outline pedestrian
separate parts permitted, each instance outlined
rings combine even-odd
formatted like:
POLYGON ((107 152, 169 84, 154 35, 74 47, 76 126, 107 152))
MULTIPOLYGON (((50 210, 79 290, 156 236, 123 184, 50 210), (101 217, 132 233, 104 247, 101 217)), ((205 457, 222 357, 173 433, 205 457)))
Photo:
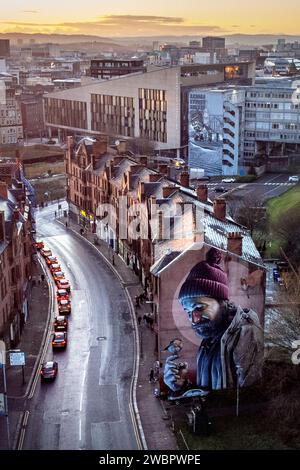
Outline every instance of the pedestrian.
POLYGON ((139 296, 135 296, 135 307, 139 308, 140 306, 140 301, 139 296))
POLYGON ((149 325, 152 331, 154 328, 154 322, 153 318, 149 316, 148 321, 149 325))
POLYGON ((154 372, 153 368, 150 369, 149 378, 149 383, 153 383, 154 379, 154 372))
POLYGON ((139 327, 140 326, 142 318, 140 315, 139 315, 137 319, 138 323, 139 327))
POLYGON ((55 210, 55 219, 57 216, 57 212, 55 210))
POLYGON ((45 280, 45 275, 43 274, 41 274, 41 278, 42 284, 45 280))
POLYGON ((65 224, 66 230, 68 227, 68 222, 66 220, 65 224))
POLYGON ((82 228, 80 228, 80 232, 81 236, 83 236, 83 232, 84 232, 82 228))
POLYGON ((145 313, 143 316, 144 324, 147 325, 147 316, 145 313))

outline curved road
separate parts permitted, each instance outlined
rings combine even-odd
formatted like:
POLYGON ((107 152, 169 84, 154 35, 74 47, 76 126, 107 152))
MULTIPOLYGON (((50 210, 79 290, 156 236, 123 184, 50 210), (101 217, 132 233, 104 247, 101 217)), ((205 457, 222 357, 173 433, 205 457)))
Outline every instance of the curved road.
POLYGON ((133 374, 134 352, 134 335, 128 303, 124 292, 118 280, 94 248, 61 225, 54 221, 54 211, 58 207, 53 205, 37 212, 37 239, 41 238, 58 258, 64 272, 71 283, 72 312, 69 318, 68 345, 65 351, 57 351, 53 353, 50 344, 46 354, 46 359, 56 359, 60 365, 58 375, 54 383, 43 384, 38 381, 34 397, 28 402, 30 414, 23 449, 97 449, 102 450, 125 449, 137 449, 138 445, 129 407, 131 379, 133 374))

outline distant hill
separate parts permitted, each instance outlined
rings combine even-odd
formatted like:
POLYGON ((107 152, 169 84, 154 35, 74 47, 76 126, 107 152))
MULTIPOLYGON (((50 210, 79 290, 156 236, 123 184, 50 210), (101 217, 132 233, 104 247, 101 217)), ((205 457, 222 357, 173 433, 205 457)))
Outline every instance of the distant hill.
POLYGON ((107 38, 93 35, 73 34, 68 35, 66 34, 38 34, 16 33, 0 33, 0 39, 11 39, 12 44, 16 43, 18 39, 24 40, 24 44, 28 44, 32 39, 37 43, 47 43, 66 44, 83 43, 85 42, 90 43, 95 42, 113 46, 119 46, 111 38, 107 38))

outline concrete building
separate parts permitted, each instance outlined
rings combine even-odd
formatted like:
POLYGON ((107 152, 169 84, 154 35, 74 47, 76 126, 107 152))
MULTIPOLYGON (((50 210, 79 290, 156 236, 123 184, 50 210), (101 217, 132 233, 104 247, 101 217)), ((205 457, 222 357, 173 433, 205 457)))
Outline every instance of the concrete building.
POLYGON ((5 341, 7 349, 13 348, 18 344, 23 327, 28 315, 28 305, 27 300, 29 293, 29 283, 31 275, 31 266, 32 244, 31 233, 32 221, 29 202, 26 196, 26 189, 20 177, 17 161, 1 161, 0 163, 0 338, 5 341))
POLYGON ((21 109, 22 121, 24 136, 25 140, 28 137, 41 137, 44 131, 43 99, 42 94, 26 93, 22 93, 20 97, 21 109))
POLYGON ((107 59, 91 59, 90 75, 91 77, 100 79, 105 80, 112 78, 118 77, 129 74, 139 72, 146 72, 146 68, 144 65, 143 60, 133 59, 128 60, 122 59, 109 60, 107 59))
POLYGON ((297 78, 287 78, 273 77, 257 79, 256 85, 245 89, 245 114, 244 147, 243 158, 240 164, 241 167, 253 164, 260 166, 264 165, 268 169, 277 169, 282 170, 283 167, 287 167, 292 160, 300 157, 300 76, 297 78))
POLYGON ((15 88, 9 83, 5 80, 0 79, 0 144, 14 144, 20 142, 23 138, 23 134, 22 119, 20 105, 16 97, 15 88))
POLYGON ((10 55, 10 40, 8 39, 0 39, 0 58, 8 58, 10 55))
POLYGON ((153 142, 157 150, 169 151, 174 154, 181 155, 187 155, 188 140, 188 93, 191 88, 222 84, 249 85, 253 83, 255 70, 254 64, 245 62, 241 64, 218 64, 179 66, 160 69, 145 73, 137 73, 61 92, 51 93, 44 98, 45 120, 46 125, 49 130, 57 130, 65 135, 72 133, 98 135, 107 134, 124 138, 144 138, 153 142))

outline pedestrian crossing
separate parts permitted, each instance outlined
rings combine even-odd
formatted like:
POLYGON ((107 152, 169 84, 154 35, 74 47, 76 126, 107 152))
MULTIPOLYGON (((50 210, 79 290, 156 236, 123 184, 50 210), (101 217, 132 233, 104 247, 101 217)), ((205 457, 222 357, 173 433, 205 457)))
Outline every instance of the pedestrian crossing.
MULTIPOLYGON (((260 183, 258 182, 255 182, 251 183, 242 183, 240 184, 247 185, 255 185, 274 186, 293 186, 297 183, 293 182, 264 182, 260 183)), ((210 183, 206 183, 208 187, 223 186, 223 183, 221 182, 214 182, 210 183)), ((228 187, 229 190, 231 188, 231 186, 224 185, 224 187, 228 187)))

